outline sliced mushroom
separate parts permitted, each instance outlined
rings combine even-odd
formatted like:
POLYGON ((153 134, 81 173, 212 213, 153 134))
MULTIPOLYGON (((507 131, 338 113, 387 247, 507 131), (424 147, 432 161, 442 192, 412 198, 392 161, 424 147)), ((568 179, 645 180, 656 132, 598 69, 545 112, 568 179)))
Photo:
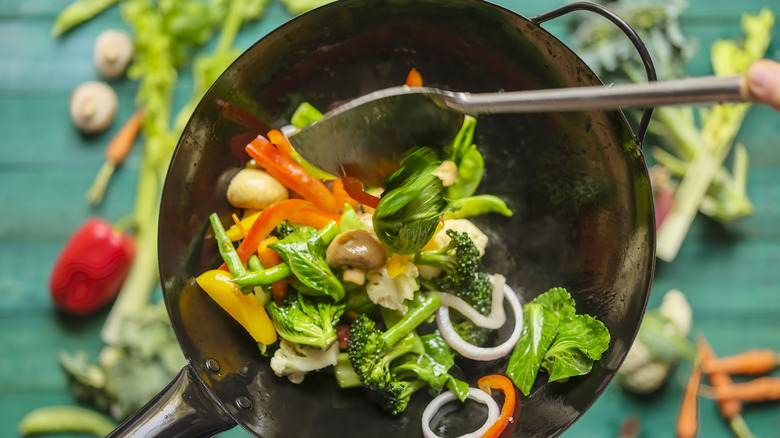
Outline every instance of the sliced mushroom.
POLYGON ((93 62, 100 75, 107 79, 116 79, 123 75, 133 56, 134 48, 132 37, 126 31, 109 29, 102 32, 96 39, 93 52, 93 62))
POLYGON ((336 268, 348 267, 369 270, 373 270, 378 269, 385 265, 387 258, 387 254, 386 250, 380 243, 377 238, 366 230, 357 229, 355 230, 349 230, 338 234, 328 247, 326 254, 326 261, 329 266, 336 268))
POLYGON ((113 123, 116 115, 118 104, 118 99, 115 91, 110 86, 103 82, 95 81, 89 81, 78 86, 71 95, 69 103, 69 112, 73 123, 79 130, 85 133, 92 134, 104 131, 113 123))
POLYGON ((289 192, 282 184, 266 172, 262 170, 250 168, 246 168, 241 170, 233 177, 228 186, 227 193, 227 198, 231 205, 239 208, 260 209, 264 209, 277 202, 289 198, 289 192))

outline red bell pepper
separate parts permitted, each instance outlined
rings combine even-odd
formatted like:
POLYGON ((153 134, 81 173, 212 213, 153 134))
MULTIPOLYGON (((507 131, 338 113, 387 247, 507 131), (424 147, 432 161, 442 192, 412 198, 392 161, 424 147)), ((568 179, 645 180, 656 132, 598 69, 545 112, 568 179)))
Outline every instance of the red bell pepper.
POLYGON ((313 203, 322 210, 333 213, 338 213, 338 207, 331 193, 320 180, 309 175, 304 168, 294 161, 289 155, 291 148, 282 134, 271 136, 276 140, 280 142, 282 151, 263 136, 258 136, 246 146, 247 153, 272 176, 283 185, 303 198, 313 203))
POLYGON ((483 391, 490 394, 491 389, 498 389, 504 392, 504 402, 498 420, 483 434, 481 438, 497 438, 504 430, 513 419, 516 401, 515 389, 512 382, 505 376, 496 374, 484 376, 478 380, 478 387, 483 391))
MULTIPOLYGON (((263 240, 284 220, 288 219, 294 213, 310 205, 309 201, 298 199, 288 199, 276 203, 263 210, 254 222, 245 237, 236 249, 240 259, 245 263, 255 252, 263 240)), ((224 263, 219 269, 227 269, 224 263)))
POLYGON ((77 315, 89 315, 101 309, 116 297, 131 267, 135 253, 135 244, 133 239, 128 235, 115 229, 112 224, 100 218, 90 218, 74 233, 65 246, 55 263, 50 276, 50 293, 56 307, 67 313, 77 315))
POLYGON ((343 211, 345 204, 349 204, 353 209, 356 209, 359 203, 354 199, 347 193, 345 189, 344 184, 341 178, 338 178, 333 181, 331 191, 339 207, 339 211, 343 211))
POLYGON ((379 203, 380 199, 379 197, 372 195, 364 191, 364 186, 362 182, 356 178, 348 176, 344 176, 342 180, 345 190, 350 197, 361 204, 375 209, 379 203))

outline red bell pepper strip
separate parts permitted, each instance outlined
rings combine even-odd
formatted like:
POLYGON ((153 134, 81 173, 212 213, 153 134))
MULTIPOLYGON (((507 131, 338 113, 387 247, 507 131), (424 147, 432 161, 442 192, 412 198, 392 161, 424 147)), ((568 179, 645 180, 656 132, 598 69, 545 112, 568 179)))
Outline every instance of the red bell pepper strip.
POLYGON ((344 176, 343 179, 344 189, 350 197, 359 203, 372 208, 376 208, 379 203, 380 198, 365 192, 364 187, 362 182, 356 178, 348 176, 344 176))
POLYGON ((337 203, 339 207, 339 211, 343 211, 345 204, 349 204, 353 209, 356 209, 359 203, 354 199, 346 192, 344 184, 342 178, 338 178, 333 181, 333 184, 331 190, 333 196, 337 203))
POLYGON ((51 296, 56 307, 70 314, 77 315, 89 315, 101 309, 116 297, 131 267, 136 252, 135 243, 131 237, 115 229, 112 224, 100 218, 90 218, 81 225, 68 241, 56 261, 52 270, 49 283, 51 296))
POLYGON ((297 163, 283 153, 263 136, 258 136, 246 146, 247 153, 272 176, 283 185, 303 198, 310 201, 323 210, 333 213, 338 213, 338 207, 331 193, 320 180, 311 176, 297 163))
POLYGON ((315 208, 304 208, 292 214, 288 219, 291 222, 298 224, 311 226, 317 229, 321 229, 328 225, 331 222, 335 221, 337 224, 340 223, 341 217, 340 215, 323 211, 315 208))
POLYGON ((509 423, 513 420, 512 416, 514 412, 516 401, 515 389, 512 382, 505 376, 496 374, 484 376, 478 380, 478 387, 489 395, 492 389, 498 389, 504 392, 504 401, 502 409, 498 419, 482 436, 482 438, 496 438, 502 433, 509 423))
MULTIPOLYGON (((294 213, 310 205, 309 201, 297 199, 288 199, 276 203, 263 210, 254 222, 245 237, 236 249, 240 259, 245 263, 251 255, 255 253, 260 244, 282 221, 287 219, 294 213)), ((219 268, 224 270, 228 268, 224 264, 219 268)))

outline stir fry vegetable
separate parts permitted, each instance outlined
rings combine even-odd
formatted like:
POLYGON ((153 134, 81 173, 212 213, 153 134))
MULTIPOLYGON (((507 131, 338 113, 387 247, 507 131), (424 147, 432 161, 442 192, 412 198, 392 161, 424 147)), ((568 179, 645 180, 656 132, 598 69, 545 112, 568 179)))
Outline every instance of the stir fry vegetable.
MULTIPOLYGON (((484 392, 471 388, 451 371, 458 360, 495 360, 509 355, 516 347, 529 317, 538 325, 535 315, 524 313, 519 299, 501 274, 480 271, 482 259, 488 247, 488 236, 464 217, 497 212, 510 217, 511 209, 497 196, 476 193, 483 171, 481 154, 474 144, 476 120, 467 117, 458 136, 443 152, 424 147, 411 150, 404 156, 400 168, 385 179, 383 187, 366 189, 360 180, 349 177, 323 180, 298 157, 281 129, 253 139, 245 149, 253 164, 289 190, 289 198, 278 199, 260 211, 234 218, 235 225, 226 230, 215 213, 210 217, 216 244, 225 264, 198 277, 199 285, 259 343, 261 354, 270 355, 273 372, 297 384, 310 372, 332 368, 337 385, 342 388, 360 388, 386 413, 401 415, 414 394, 424 389, 439 400, 475 398, 495 404, 484 392), (510 331, 509 337, 497 344, 498 330, 510 331), (506 317, 504 300, 511 310, 511 317, 506 317)), ((533 346, 539 350, 531 357, 556 380, 587 373, 610 341, 603 324, 586 315, 575 315, 573 300, 564 289, 557 288, 535 300, 531 307, 556 315, 546 344, 533 346)), ((483 431, 494 437, 507 426, 515 409, 514 389, 509 379, 494 375, 483 381, 485 385, 505 392, 504 412, 491 417, 483 431)), ((297 127, 316 122, 323 114, 305 103, 292 115, 297 127)), ((522 390, 535 381, 536 372, 523 377, 522 390)), ((243 195, 233 199, 239 208, 252 200, 243 195)))

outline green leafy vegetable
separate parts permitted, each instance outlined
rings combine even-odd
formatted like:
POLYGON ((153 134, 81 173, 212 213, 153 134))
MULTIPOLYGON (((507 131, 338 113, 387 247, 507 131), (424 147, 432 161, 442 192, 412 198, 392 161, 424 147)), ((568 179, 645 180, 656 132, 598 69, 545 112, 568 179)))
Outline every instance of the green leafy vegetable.
POLYGON ((349 204, 345 204, 345 207, 339 224, 341 233, 343 232, 355 229, 367 229, 363 223, 358 216, 354 209, 349 204))
POLYGON ((291 342, 307 345, 324 349, 332 344, 336 339, 336 334, 334 326, 338 321, 345 308, 344 304, 334 304, 331 300, 318 297, 310 297, 299 293, 284 301, 284 305, 278 305, 272 301, 268 304, 267 309, 275 329, 279 336, 291 342))
POLYGON ((345 291, 341 282, 333 273, 325 260, 325 253, 327 245, 338 232, 338 229, 333 222, 330 231, 319 232, 315 229, 310 227, 301 227, 284 238, 269 245, 269 247, 276 251, 289 266, 293 273, 302 284, 308 287, 304 292, 314 291, 319 294, 327 295, 335 301, 340 301, 345 295, 345 291))
POLYGON ((556 335, 560 317, 555 311, 538 303, 530 303, 523 306, 523 327, 521 336, 509 360, 506 374, 522 392, 525 395, 529 395, 533 384, 543 361, 545 353, 552 343, 556 335))
POLYGON ((589 315, 571 315, 560 320, 557 337, 545 354, 541 366, 549 373, 549 381, 555 381, 589 373, 594 362, 601 358, 603 352, 608 348, 610 340, 609 332, 601 322, 589 315))
POLYGON ((447 197, 453 200, 462 198, 473 195, 481 182, 484 172, 485 165, 483 157, 473 142, 476 125, 476 119, 471 116, 465 116, 462 126, 455 138, 445 149, 444 152, 446 159, 454 162, 457 167, 457 175, 454 183, 447 188, 447 197))
POLYGON ((419 148, 407 153, 401 164, 401 168, 385 179, 385 191, 373 215, 374 229, 380 241, 391 253, 406 254, 413 254, 421 250, 434 234, 440 219, 449 206, 449 202, 444 196, 444 188, 440 179, 432 173, 442 163, 431 148, 419 148))
POLYGON ((588 315, 579 315, 575 313, 575 303, 565 288, 552 288, 523 307, 524 324, 520 339, 511 356, 508 364, 507 375, 524 394, 528 395, 540 369, 545 369, 549 374, 548 382, 562 380, 575 376, 587 374, 592 368, 593 363, 600 358, 609 345, 610 335, 603 323, 588 315))

